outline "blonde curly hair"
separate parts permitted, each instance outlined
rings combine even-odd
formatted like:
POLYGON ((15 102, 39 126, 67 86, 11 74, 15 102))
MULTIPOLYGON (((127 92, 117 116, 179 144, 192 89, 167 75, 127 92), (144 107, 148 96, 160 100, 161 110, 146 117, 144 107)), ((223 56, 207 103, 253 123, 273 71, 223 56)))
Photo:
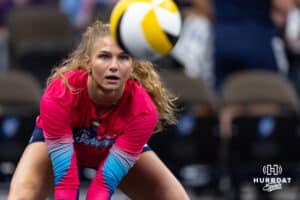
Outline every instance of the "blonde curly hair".
MULTIPOLYGON (((156 106, 158 113, 158 122, 156 130, 161 131, 165 125, 175 124, 176 122, 175 112, 176 108, 175 102, 177 98, 166 89, 162 83, 159 76, 151 62, 142 60, 133 59, 133 72, 131 78, 139 82, 146 90, 151 97, 156 106)), ((47 85, 54 79, 57 77, 60 77, 68 88, 72 91, 74 91, 70 85, 64 75, 66 72, 78 69, 83 69, 88 70, 87 67, 90 60, 91 52, 94 44, 96 40, 100 37, 104 37, 110 35, 110 28, 109 24, 105 24, 99 21, 97 21, 87 28, 82 37, 82 39, 78 47, 70 54, 68 58, 63 61, 60 65, 52 70, 52 72, 47 81, 47 85)))

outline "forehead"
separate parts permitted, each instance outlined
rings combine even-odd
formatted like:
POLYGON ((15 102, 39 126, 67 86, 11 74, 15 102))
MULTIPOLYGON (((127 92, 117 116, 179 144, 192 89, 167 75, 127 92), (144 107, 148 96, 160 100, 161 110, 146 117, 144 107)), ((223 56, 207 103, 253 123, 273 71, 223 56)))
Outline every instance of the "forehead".
POLYGON ((94 45, 93 52, 94 53, 96 53, 100 51, 107 51, 115 53, 119 53, 124 52, 117 44, 114 39, 110 36, 104 36, 106 37, 101 37, 96 40, 94 45))

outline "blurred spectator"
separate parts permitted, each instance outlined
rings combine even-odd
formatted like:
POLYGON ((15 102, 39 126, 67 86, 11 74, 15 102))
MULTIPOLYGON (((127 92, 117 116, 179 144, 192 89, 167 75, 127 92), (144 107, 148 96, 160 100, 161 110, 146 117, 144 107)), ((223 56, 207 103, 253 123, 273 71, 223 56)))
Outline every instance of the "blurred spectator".
POLYGON ((10 0, 3 0, 1 1, 0 2, 0 71, 5 70, 7 69, 9 64, 8 61, 8 44, 7 39, 8 35, 7 30, 5 26, 5 18, 8 10, 13 7, 13 2, 10 0))
POLYGON ((295 0, 295 4, 289 11, 286 24, 285 35, 287 42, 287 46, 289 49, 291 51, 296 54, 300 54, 300 0, 295 0))
POLYGON ((286 25, 288 14, 290 10, 293 6, 295 2, 295 0, 271 0, 271 17, 275 25, 283 32, 286 25))
POLYGON ((295 4, 289 11, 286 24, 285 31, 285 39, 287 46, 288 51, 289 53, 289 57, 291 65, 289 72, 289 76, 291 80, 294 84, 297 90, 298 94, 300 94, 300 2, 299 0, 295 0, 295 4))
POLYGON ((285 35, 287 42, 287 46, 289 50, 296 54, 300 54, 300 0, 295 0, 295 5, 290 9, 288 14, 287 19, 285 30, 285 35))
POLYGON ((91 21, 93 14, 95 6, 96 1, 94 0, 60 0, 59 5, 62 12, 64 13, 68 16, 71 23, 75 29, 75 30, 80 31, 84 30, 86 27, 91 21))
POLYGON ((185 5, 185 9, 182 9, 183 19, 183 24, 181 33, 180 37, 171 54, 176 60, 184 66, 185 72, 189 77, 194 78, 200 78, 204 80, 210 86, 212 86, 214 81, 213 78, 212 70, 213 65, 212 60, 212 36, 213 34, 211 22, 212 19, 211 2, 210 0, 189 0, 190 6, 185 5))
POLYGON ((214 71, 216 82, 216 88, 219 89, 223 82, 229 74, 238 71, 248 69, 264 69, 279 72, 283 74, 287 74, 289 65, 286 58, 284 45, 281 39, 281 29, 277 26, 281 26, 285 18, 284 13, 287 13, 287 9, 292 5, 292 0, 246 0, 242 1, 238 0, 214 0, 214 5, 215 21, 214 25, 215 31, 215 57, 214 55, 215 67, 214 71))
POLYGON ((9 66, 8 58, 9 60, 8 51, 8 41, 7 43, 8 34, 6 29, 0 26, 0 71, 8 70, 7 69, 9 66))
POLYGON ((115 5, 118 0, 60 0, 59 5, 62 12, 69 16, 69 18, 75 29, 82 31, 92 20, 97 8, 102 9, 110 9, 115 5))

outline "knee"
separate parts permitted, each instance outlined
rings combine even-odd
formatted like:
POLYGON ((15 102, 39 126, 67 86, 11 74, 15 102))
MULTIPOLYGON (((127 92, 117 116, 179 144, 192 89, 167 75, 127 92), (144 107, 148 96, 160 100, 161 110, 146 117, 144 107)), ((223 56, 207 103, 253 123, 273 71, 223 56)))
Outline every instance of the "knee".
POLYGON ((167 187, 159 186, 155 188, 153 193, 154 197, 153 199, 168 200, 170 199, 175 200, 190 200, 190 199, 186 191, 182 185, 178 183, 173 185, 175 187, 167 187))
POLYGON ((32 182, 24 182, 20 181, 22 182, 12 182, 10 186, 8 198, 8 200, 22 200, 37 199, 38 195, 37 192, 37 188, 38 188, 36 184, 32 182))
POLYGON ((152 195, 150 199, 165 200, 170 200, 168 199, 177 200, 190 200, 190 199, 187 193, 179 191, 165 191, 158 193, 159 192, 152 193, 152 195))

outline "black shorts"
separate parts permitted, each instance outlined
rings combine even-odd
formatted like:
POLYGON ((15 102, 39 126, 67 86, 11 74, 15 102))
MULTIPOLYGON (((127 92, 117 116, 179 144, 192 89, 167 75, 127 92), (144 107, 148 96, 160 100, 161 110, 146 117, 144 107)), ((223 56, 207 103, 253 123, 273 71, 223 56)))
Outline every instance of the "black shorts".
MULTIPOLYGON (((29 144, 36 142, 44 142, 45 140, 42 129, 37 127, 35 127, 32 133, 32 135, 29 141, 29 144)), ((152 150, 149 146, 150 145, 146 144, 145 145, 142 152, 144 152, 152 150)))

